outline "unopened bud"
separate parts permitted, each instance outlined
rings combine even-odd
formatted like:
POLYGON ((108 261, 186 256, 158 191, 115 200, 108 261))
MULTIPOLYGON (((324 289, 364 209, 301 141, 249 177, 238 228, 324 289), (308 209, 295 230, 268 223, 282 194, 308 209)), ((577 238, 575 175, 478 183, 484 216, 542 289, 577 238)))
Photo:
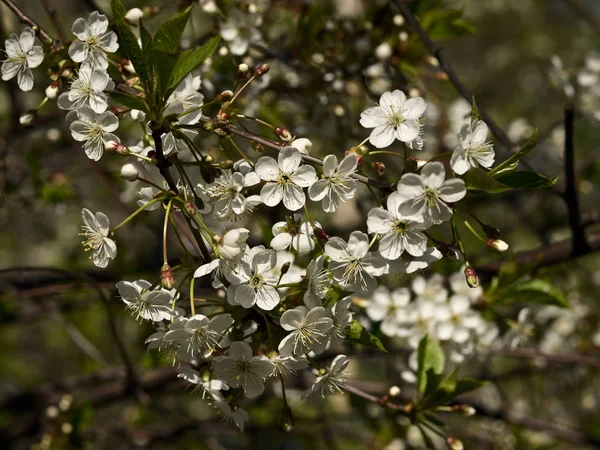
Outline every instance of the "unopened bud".
POLYGON ((502 237, 499 229, 490 225, 485 224, 481 224, 482 228, 488 239, 499 239, 502 237))
POLYGON ((238 65, 238 77, 241 78, 245 78, 247 75, 249 71, 249 67, 247 64, 243 63, 242 63, 238 65))
POLYGON ((168 264, 164 264, 161 269, 161 286, 166 289, 173 289, 175 286, 175 280, 173 275, 172 272, 171 266, 168 264))
POLYGON ((233 91, 229 90, 225 90, 217 96, 217 100, 221 103, 225 102, 233 98, 234 94, 233 91))
POLYGON ((59 77, 59 74, 56 72, 52 72, 51 74, 50 72, 49 78, 53 81, 57 81, 59 77))
POLYGON ((134 121, 139 123, 145 121, 146 117, 146 113, 143 111, 135 109, 133 109, 129 112, 131 117, 134 121))
POLYGON ((134 181, 138 179, 139 173, 138 169, 133 164, 129 163, 123 165, 121 169, 120 175, 124 180, 133 182, 134 181))
POLYGON ((142 8, 143 12, 143 15, 149 18, 154 16, 160 12, 160 7, 156 6, 147 6, 142 8))
POLYGON ((123 155, 128 153, 128 148, 122 144, 116 141, 109 141, 105 144, 105 148, 108 153, 114 154, 118 154, 123 155))
POLYGON ((364 145, 359 145, 361 146, 354 146, 349 149, 345 153, 346 156, 351 153, 355 154, 359 156, 364 156, 368 153, 369 149, 368 147, 364 145))
POLYGON ((310 152, 312 148, 312 143, 309 139, 305 138, 299 138, 294 140, 291 144, 291 146, 299 150, 301 154, 303 154, 308 155, 310 152))
POLYGON ((286 262, 281 268, 281 276, 286 275, 289 270, 291 266, 291 264, 290 262, 286 262))
POLYGON ((379 176, 383 176, 385 172, 385 166, 383 162, 381 162, 377 161, 373 164, 376 171, 379 176))
POLYGON ((391 56, 393 52, 392 47, 386 42, 384 42, 377 46, 375 50, 375 54, 376 58, 382 61, 388 60, 391 56))
POLYGON ((185 209, 189 216, 190 215, 195 215, 196 211, 195 205, 190 201, 187 201, 185 205, 185 209))
POLYGON ((136 72, 134 67, 131 61, 127 59, 122 59, 120 64, 123 70, 131 74, 135 74, 136 72))
POLYGON ((214 159, 213 158, 211 155, 206 155, 203 157, 203 161, 207 164, 212 164, 214 159))
POLYGON ((292 409, 287 405, 285 405, 283 417, 283 430, 286 432, 290 432, 293 430, 294 426, 294 419, 292 409))
POLYGON ((61 75, 60 75, 62 78, 69 79, 73 77, 74 73, 72 69, 70 68, 65 68, 61 73, 61 75))
POLYGON ((391 397, 396 397, 401 394, 401 389, 397 386, 393 386, 389 388, 388 395, 391 397))
POLYGON ((464 273, 468 286, 472 288, 475 288, 479 286, 479 280, 478 276, 476 272, 471 265, 467 263, 465 269, 464 268, 464 273))
POLYGON ((283 128, 277 127, 276 127, 274 131, 274 134, 279 137, 280 140, 285 142, 289 142, 292 140, 292 136, 289 130, 283 128))
POLYGON ((509 249, 509 245, 504 241, 500 239, 489 239, 486 241, 486 245, 496 251, 500 253, 507 251, 509 249))
POLYGON ((450 448, 452 450, 464 450, 464 446, 462 442, 458 439, 453 438, 449 436, 446 440, 447 444, 450 448))
POLYGON ((270 67, 268 64, 263 64, 256 68, 255 71, 255 75, 259 77, 265 74, 269 71, 270 67))
POLYGON ((330 236, 321 228, 317 228, 314 228, 314 234, 316 238, 320 241, 325 241, 329 240, 330 236))
POLYGON ((221 169, 231 169, 233 166, 233 161, 229 160, 226 160, 219 163, 218 166, 221 169))
POLYGON ((59 83, 56 81, 54 81, 46 88, 45 93, 47 98, 51 100, 55 99, 57 97, 59 90, 59 83))
POLYGON ((222 109, 217 113, 217 119, 220 121, 226 121, 230 119, 231 115, 227 112, 222 109))
POLYGON ((465 416, 471 416, 475 415, 476 411, 475 408, 469 405, 461 404, 463 405, 454 405, 452 408, 453 412, 455 412, 465 416))
POLYGON ((447 81, 449 78, 446 72, 445 72, 440 71, 436 73, 436 78, 441 81, 447 81))
POLYGON ((19 119, 19 123, 23 126, 30 126, 32 125, 35 118, 35 113, 33 112, 28 112, 22 115, 21 115, 19 119))
POLYGON ((131 25, 137 26, 138 25, 141 18, 143 17, 144 13, 141 9, 137 8, 133 8, 129 10, 128 10, 124 17, 125 21, 131 25))

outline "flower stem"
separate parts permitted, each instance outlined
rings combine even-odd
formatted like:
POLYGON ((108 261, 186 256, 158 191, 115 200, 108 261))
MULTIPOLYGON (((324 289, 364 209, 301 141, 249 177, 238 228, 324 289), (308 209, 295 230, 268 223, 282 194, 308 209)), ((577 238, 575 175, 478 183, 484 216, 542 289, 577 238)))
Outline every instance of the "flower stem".
POLYGON ((111 232, 113 234, 121 227, 126 224, 133 219, 133 218, 146 209, 150 206, 165 199, 165 197, 160 197, 152 200, 147 203, 141 207, 112 229, 111 232))
POLYGON ((378 151, 370 152, 366 155, 371 156, 381 154, 389 155, 398 157, 404 159, 406 159, 405 156, 391 151, 380 150, 378 151))
POLYGON ((166 190, 155 183, 151 181, 144 178, 138 176, 137 180, 142 182, 148 184, 158 190, 166 194, 169 194, 169 191, 166 190))
POLYGON ((195 279, 192 275, 190 282, 190 303, 191 315, 194 316, 195 314, 195 306, 194 302, 195 300, 194 291, 194 287, 195 279))
POLYGON ((243 153, 241 149, 235 142, 231 136, 227 136, 227 139, 230 143, 242 157, 245 160, 249 163, 251 167, 254 167, 254 165, 252 161, 243 153))
POLYGON ((170 214, 173 201, 173 199, 171 199, 168 204, 166 209, 163 230, 163 263, 168 265, 167 250, 167 233, 169 220, 169 216, 170 214))

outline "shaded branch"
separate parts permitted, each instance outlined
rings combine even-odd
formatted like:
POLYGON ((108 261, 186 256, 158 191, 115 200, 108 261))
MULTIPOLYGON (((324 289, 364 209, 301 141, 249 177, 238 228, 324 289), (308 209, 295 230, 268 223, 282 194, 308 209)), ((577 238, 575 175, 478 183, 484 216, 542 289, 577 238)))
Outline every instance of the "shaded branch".
POLYGON ((54 39, 35 21, 27 15, 11 0, 0 0, 17 16, 20 22, 31 27, 36 30, 39 35, 43 41, 47 41, 54 42, 54 39))

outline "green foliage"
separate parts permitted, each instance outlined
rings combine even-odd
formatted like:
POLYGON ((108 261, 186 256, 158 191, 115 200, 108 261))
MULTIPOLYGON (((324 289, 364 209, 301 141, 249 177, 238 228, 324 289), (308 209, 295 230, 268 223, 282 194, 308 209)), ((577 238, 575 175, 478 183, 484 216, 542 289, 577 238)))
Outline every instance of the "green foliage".
POLYGON ((445 356, 441 347, 437 341, 431 340, 427 335, 419 342, 418 353, 418 363, 417 378, 418 392, 423 393, 426 391, 429 377, 431 377, 430 369, 433 374, 441 374, 445 364, 445 356))
POLYGON ((481 120, 481 118, 479 110, 476 103, 475 98, 476 97, 472 96, 472 107, 471 120, 473 121, 477 120, 481 120))
POLYGON ((445 5, 443 0, 417 0, 413 8, 415 12, 419 17, 422 26, 433 40, 441 40, 466 35, 474 34, 476 30, 475 26, 463 19, 463 14, 462 10, 449 8, 445 5))
POLYGON ((349 341, 376 349, 383 352, 388 352, 385 348, 379 338, 367 331, 359 321, 353 320, 349 331, 346 337, 349 341))
POLYGON ((190 16, 193 5, 182 12, 169 19, 161 25, 154 35, 153 42, 153 49, 169 54, 178 54, 179 52, 180 41, 190 16))
POLYGON ((536 128, 530 137, 519 151, 497 166, 490 171, 490 175, 499 174, 506 171, 510 172, 517 169, 520 160, 525 156, 535 149, 537 142, 537 138, 538 132, 536 128))
POLYGON ((207 59, 216 49, 219 43, 220 39, 218 36, 212 38, 204 45, 194 50, 189 50, 180 54, 173 68, 168 86, 166 95, 169 95, 186 76, 199 65, 207 59))
POLYGON ((555 286, 549 282, 541 279, 532 279, 517 282, 497 292, 495 296, 501 303, 533 303, 553 305, 561 307, 568 307, 568 303, 563 293, 555 286))
POLYGON ((478 167, 472 167, 467 171, 463 177, 468 190, 490 193, 498 193, 505 192, 511 188, 507 186, 490 176, 488 172, 478 167))
POLYGON ((350 292, 345 290, 336 284, 330 285, 326 294, 323 300, 323 304, 328 307, 332 306, 340 300, 352 294, 350 292))
POLYGON ((136 96, 119 91, 107 91, 112 99, 125 107, 139 110, 143 111, 147 113, 150 111, 147 103, 142 97, 136 96))
POLYGON ((511 189, 544 189, 553 186, 557 181, 557 177, 548 178, 537 173, 528 171, 521 171, 509 172, 505 171, 495 176, 494 179, 511 189))

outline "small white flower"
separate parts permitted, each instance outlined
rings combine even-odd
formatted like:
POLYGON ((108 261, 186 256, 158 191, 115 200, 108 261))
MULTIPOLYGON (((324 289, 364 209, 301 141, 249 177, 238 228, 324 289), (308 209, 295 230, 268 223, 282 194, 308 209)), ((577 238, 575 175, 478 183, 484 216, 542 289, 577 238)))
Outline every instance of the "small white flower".
POLYGON ((382 208, 374 208, 368 214, 367 224, 369 233, 379 233, 382 237, 379 244, 379 253, 385 258, 391 260, 398 259, 404 251, 408 252, 411 256, 422 256, 427 248, 427 236, 421 232, 428 227, 425 223, 412 220, 401 213, 401 206, 403 199, 398 192, 394 192, 389 197, 387 201, 387 210, 382 208))
POLYGON ((34 45, 35 41, 35 33, 31 28, 27 27, 21 33, 19 37, 13 32, 5 42, 5 47, 8 58, 3 61, 1 69, 2 75, 2 80, 7 81, 17 76, 17 80, 19 87, 22 91, 29 91, 33 88, 34 80, 33 75, 30 69, 38 67, 42 63, 44 56, 42 47, 38 45, 34 45))
POLYGON ((436 310, 436 318, 437 322, 436 329, 436 334, 437 338, 443 341, 451 340, 457 344, 462 344, 466 343, 479 325, 481 320, 480 316, 470 309, 470 301, 466 296, 455 295, 450 298, 448 303, 441 305, 436 310))
POLYGON ((312 143, 309 139, 305 138, 296 138, 290 145, 295 148, 299 150, 301 154, 308 155, 310 152, 312 148, 312 143))
MULTIPOLYGON (((302 216, 295 213, 293 219, 289 218, 291 220, 278 222, 273 225, 272 230, 274 237, 271 241, 270 245, 274 250, 279 251, 288 250, 291 246, 301 255, 311 252, 315 247, 314 236, 314 232, 312 224, 303 220, 302 216)), ((318 223, 316 226, 320 226, 318 223)))
POLYGON ((243 432, 245 423, 248 421, 249 417, 246 411, 241 408, 237 408, 233 411, 230 406, 227 402, 219 400, 212 403, 212 406, 217 410, 218 414, 228 421, 235 423, 240 432, 243 432))
POLYGON ((228 386, 220 380, 203 380, 198 371, 187 365, 180 365, 177 369, 178 374, 177 376, 192 384, 196 385, 194 392, 200 393, 202 399, 206 398, 218 401, 223 401, 223 395, 221 394, 221 390, 229 390, 228 386))
MULTIPOLYGON (((411 286, 419 301, 420 300, 425 300, 437 303, 445 303, 448 297, 448 292, 444 286, 444 277, 438 274, 435 274, 426 279, 424 276, 417 276, 413 281, 411 286)), ((463 276, 463 282, 464 280, 464 274, 463 276)))
MULTIPOLYGON (((594 51, 586 55, 585 66, 577 75, 577 80, 580 85, 584 87, 588 87, 596 85, 600 80, 600 53, 594 51)), ((553 60, 553 64, 556 65, 553 60)))
POLYGON ((201 77, 190 73, 186 76, 172 93, 167 101, 165 110, 163 114, 165 116, 176 114, 183 114, 177 123, 190 125, 197 123, 202 114, 201 106, 203 105, 203 96, 199 91, 201 84, 201 77))
POLYGON ((81 210, 84 223, 82 227, 83 232, 81 235, 85 237, 85 241, 82 242, 86 251, 90 250, 93 252, 91 258, 96 266, 103 268, 107 267, 109 260, 115 259, 117 252, 117 248, 115 242, 108 237, 110 230, 110 225, 108 217, 101 212, 97 212, 95 215, 89 210, 85 208, 81 210))
POLYGON ((305 358, 301 357, 290 356, 284 357, 280 355, 274 358, 271 358, 271 362, 275 365, 275 369, 272 376, 281 376, 285 378, 289 377, 291 375, 295 375, 298 371, 306 368, 309 364, 305 358))
POLYGON ((230 220, 237 215, 243 214, 246 208, 246 200, 242 192, 244 188, 244 175, 239 172, 233 172, 230 170, 223 170, 222 175, 216 178, 214 182, 205 186, 199 185, 214 202, 214 214, 217 219, 224 220, 230 220))
POLYGON ((277 254, 272 250, 265 250, 260 246, 252 249, 247 257, 243 258, 238 267, 238 271, 235 277, 230 279, 231 284, 228 289, 227 294, 228 303, 235 305, 240 305, 246 309, 250 308, 255 304, 260 308, 264 310, 271 310, 280 303, 280 295, 275 287, 280 277, 273 271, 277 262, 277 254))
POLYGON ((127 11, 124 17, 125 21, 130 24, 136 26, 138 25, 139 21, 143 18, 144 14, 142 10, 138 8, 132 8, 127 11))
MULTIPOLYGON (((145 205, 154 199, 154 195, 159 192, 156 188, 150 187, 142 187, 138 192, 139 201, 138 199, 136 204, 140 207, 145 205)), ((160 202, 156 202, 144 210, 148 211, 152 211, 161 207, 160 202)))
POLYGON ((201 314, 197 314, 187 319, 179 322, 179 326, 171 328, 165 335, 163 339, 166 342, 175 342, 184 347, 187 354, 191 357, 212 352, 219 347, 225 332, 233 325, 234 321, 230 314, 219 314, 210 319, 201 314))
POLYGON ((329 155, 324 158, 323 163, 323 172, 322 179, 317 181, 311 185, 308 191, 311 200, 316 201, 322 200, 322 205, 325 212, 335 212, 340 202, 344 202, 353 198, 355 194, 357 186, 356 181, 351 175, 355 173, 357 168, 357 157, 353 154, 348 154, 339 164, 336 155, 329 155))
POLYGON ((439 162, 428 162, 421 170, 421 175, 412 173, 404 174, 398 183, 397 189, 403 201, 401 208, 403 215, 418 220, 422 218, 426 224, 438 224, 450 219, 453 210, 445 203, 454 203, 462 199, 466 194, 466 188, 463 180, 456 178, 445 180, 445 170, 443 164, 439 162))
POLYGON ((369 318, 376 322, 381 322, 380 328, 382 333, 387 336, 392 337, 396 335, 398 330, 398 325, 406 318, 406 310, 410 300, 410 291, 406 288, 400 288, 396 289, 391 292, 384 286, 380 286, 375 291, 367 306, 366 312, 369 318))
POLYGON ((333 360, 327 373, 318 377, 310 388, 302 394, 302 398, 305 398, 315 393, 319 392, 323 398, 342 391, 342 387, 345 383, 349 375, 346 371, 349 361, 346 355, 338 355, 333 360))
POLYGON ((280 151, 277 163, 273 158, 265 156, 261 157, 256 163, 255 170, 259 177, 267 182, 261 189, 260 196, 264 204, 271 207, 275 206, 283 200, 284 206, 291 211, 295 211, 302 208, 306 200, 305 194, 302 188, 311 186, 315 182, 317 178, 315 169, 311 166, 307 165, 301 165, 301 154, 295 147, 285 147, 280 151))
POLYGON ((263 356, 253 356, 252 348, 247 344, 243 342, 233 342, 229 348, 228 352, 228 356, 220 356, 215 358, 212 363, 216 377, 224 381, 231 387, 235 388, 242 387, 247 397, 252 398, 256 397, 264 392, 264 380, 271 376, 275 368, 272 362, 267 358, 263 356))
POLYGON ((237 9, 231 9, 228 14, 227 20, 221 25, 220 32, 221 36, 228 44, 231 53, 238 56, 246 53, 250 43, 255 43, 261 40, 261 36, 257 27, 261 22, 260 16, 253 14, 246 14, 237 9))
POLYGON ((333 326, 333 322, 325 308, 321 307, 317 307, 310 310, 303 306, 299 306, 293 309, 285 311, 281 317, 280 322, 283 329, 290 332, 280 343, 278 349, 282 356, 301 356, 313 352, 318 355, 324 351, 328 340, 327 335, 333 326))
POLYGON ((349 310, 352 303, 352 297, 347 297, 342 299, 341 299, 331 307, 331 315, 333 319, 333 326, 331 330, 330 337, 332 342, 342 343, 346 337, 352 322, 353 313, 349 310))
MULTIPOLYGON (((414 257, 409 260, 397 260, 404 265, 403 266, 402 269, 398 270, 399 273, 405 272, 408 274, 414 273, 418 270, 422 270, 428 267, 432 263, 441 259, 443 255, 436 247, 427 247, 423 255, 418 257, 414 257)), ((389 270, 393 273, 397 271, 391 269, 389 270)))
POLYGON ((361 113, 360 124, 366 128, 374 128, 370 135, 369 142, 377 148, 383 148, 389 146, 396 139, 406 143, 415 140, 419 135, 421 127, 419 120, 423 114, 426 108, 426 104, 421 97, 412 98, 407 100, 405 94, 399 90, 395 90, 392 92, 387 92, 382 95, 378 106, 370 108, 361 113))
POLYGON ((362 232, 356 231, 352 232, 347 243, 342 239, 338 237, 331 238, 325 245, 325 252, 331 259, 329 265, 329 269, 332 273, 334 279, 339 282, 344 286, 354 291, 371 291, 375 289, 377 283, 374 277, 383 275, 387 271, 388 267, 385 261, 380 255, 373 252, 369 252, 369 240, 367 235, 362 232))
POLYGON ((175 315, 171 309, 172 296, 167 292, 162 290, 149 290, 153 287, 148 281, 142 280, 138 280, 133 282, 121 281, 115 284, 123 301, 132 312, 132 315, 138 320, 143 319, 157 322, 170 319, 175 315))
POLYGON ((457 174, 461 175, 467 172, 470 168, 479 165, 486 168, 490 168, 494 164, 495 153, 491 142, 487 141, 488 129, 487 125, 482 120, 476 120, 464 125, 458 135, 458 145, 453 152, 450 163, 453 171, 457 174))
POLYGON ((322 299, 325 298, 331 283, 331 278, 328 272, 324 267, 325 257, 323 254, 318 257, 310 261, 306 270, 306 278, 308 282, 307 288, 302 299, 309 310, 322 305, 322 299))
POLYGON ((98 161, 102 155, 106 144, 111 141, 118 142, 118 137, 112 133, 119 127, 119 121, 116 115, 109 111, 98 114, 86 105, 77 110, 77 114, 78 120, 73 121, 70 126, 72 136, 76 141, 85 142, 83 146, 87 156, 94 161, 98 161))
POLYGON ((220 256, 229 261, 236 261, 242 256, 246 247, 246 240, 248 239, 250 231, 245 228, 236 228, 228 231, 223 237, 216 247, 218 247, 220 256))
POLYGON ((106 111, 108 104, 108 100, 106 95, 103 91, 113 84, 107 72, 100 70, 93 70, 89 65, 83 65, 80 69, 77 79, 72 82, 69 91, 62 93, 59 97, 57 103, 60 109, 69 110, 78 109, 86 105, 90 107, 94 112, 99 113, 106 111))
POLYGON ((84 18, 79 18, 74 21, 72 28, 72 32, 79 40, 72 43, 69 47, 69 55, 74 62, 89 64, 92 69, 97 68, 106 70, 108 66, 108 59, 105 52, 112 53, 118 51, 117 35, 113 32, 108 30, 109 23, 107 17, 95 11, 90 14, 87 22, 84 18))

